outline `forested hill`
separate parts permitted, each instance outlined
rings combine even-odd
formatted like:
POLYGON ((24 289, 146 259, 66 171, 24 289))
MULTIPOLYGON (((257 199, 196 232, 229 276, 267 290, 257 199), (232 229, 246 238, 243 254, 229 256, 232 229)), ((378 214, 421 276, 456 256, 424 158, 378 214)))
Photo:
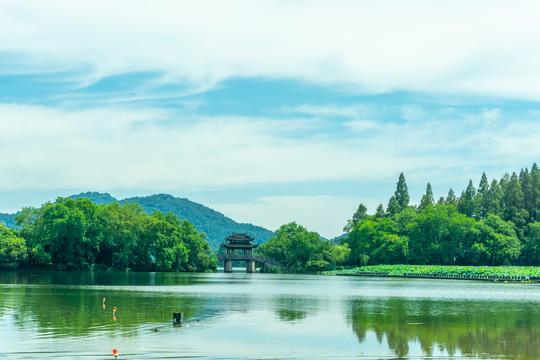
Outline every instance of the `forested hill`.
POLYGON ((19 214, 19 212, 14 214, 0 213, 0 224, 3 223, 9 228, 14 228, 16 227, 16 223, 15 222, 14 217, 19 214))
POLYGON ((149 214, 157 210, 165 214, 169 212, 173 213, 181 219, 187 220, 194 225, 198 231, 203 232, 207 235, 207 241, 213 250, 218 249, 221 242, 233 232, 240 233, 245 233, 256 238, 254 242, 258 244, 265 242, 275 234, 271 231, 262 227, 244 223, 239 223, 208 207, 184 198, 179 198, 166 194, 160 194, 143 197, 135 197, 124 199, 120 201, 108 194, 93 192, 88 192, 70 196, 73 199, 82 197, 90 199, 97 204, 109 204, 115 202, 123 203, 132 202, 137 203, 149 214))

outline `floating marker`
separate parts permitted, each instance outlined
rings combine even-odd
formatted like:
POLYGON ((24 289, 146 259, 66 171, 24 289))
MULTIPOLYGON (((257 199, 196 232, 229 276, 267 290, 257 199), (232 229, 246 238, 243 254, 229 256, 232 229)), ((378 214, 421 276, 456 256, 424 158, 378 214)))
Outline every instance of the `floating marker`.
POLYGON ((118 350, 117 349, 113 349, 113 355, 115 359, 117 358, 118 354, 118 350))

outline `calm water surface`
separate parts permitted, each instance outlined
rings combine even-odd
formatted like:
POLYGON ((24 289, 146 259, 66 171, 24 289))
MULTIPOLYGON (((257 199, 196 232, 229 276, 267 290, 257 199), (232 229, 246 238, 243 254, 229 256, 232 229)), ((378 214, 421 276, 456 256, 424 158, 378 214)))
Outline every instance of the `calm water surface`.
POLYGON ((12 272, 0 272, 0 359, 112 359, 112 349, 119 349, 119 359, 361 359, 540 359, 540 284, 488 283, 446 280, 365 278, 232 273, 228 274, 115 273, 12 272), (184 320, 181 326, 173 326, 172 312, 184 312, 184 320), (118 311, 113 319, 113 307, 118 311))

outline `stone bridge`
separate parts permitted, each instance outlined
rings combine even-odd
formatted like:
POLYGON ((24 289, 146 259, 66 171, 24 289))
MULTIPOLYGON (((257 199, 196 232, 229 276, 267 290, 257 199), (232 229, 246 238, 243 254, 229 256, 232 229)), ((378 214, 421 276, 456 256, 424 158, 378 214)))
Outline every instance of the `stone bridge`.
MULTIPOLYGON (((266 258, 258 255, 250 254, 218 254, 217 257, 219 261, 224 261, 224 268, 228 262, 237 261, 246 261, 246 272, 253 272, 254 268, 254 262, 261 263, 265 267, 275 266, 281 268, 285 268, 285 266, 279 262, 272 259, 266 258)), ((227 269, 224 270, 228 273, 227 269)))

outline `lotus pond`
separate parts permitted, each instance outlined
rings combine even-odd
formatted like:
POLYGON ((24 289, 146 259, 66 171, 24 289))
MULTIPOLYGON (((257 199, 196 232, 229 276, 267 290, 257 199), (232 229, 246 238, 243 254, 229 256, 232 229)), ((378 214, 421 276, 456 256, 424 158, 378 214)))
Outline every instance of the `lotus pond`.
POLYGON ((421 274, 437 276, 459 275, 464 277, 485 276, 502 277, 500 278, 511 277, 515 277, 529 279, 540 277, 540 267, 510 266, 453 266, 431 265, 376 265, 372 266, 365 266, 343 270, 327 272, 324 274, 331 275, 339 275, 346 274, 351 275, 359 273, 374 273, 385 274, 393 276, 402 276, 408 273, 421 274))

